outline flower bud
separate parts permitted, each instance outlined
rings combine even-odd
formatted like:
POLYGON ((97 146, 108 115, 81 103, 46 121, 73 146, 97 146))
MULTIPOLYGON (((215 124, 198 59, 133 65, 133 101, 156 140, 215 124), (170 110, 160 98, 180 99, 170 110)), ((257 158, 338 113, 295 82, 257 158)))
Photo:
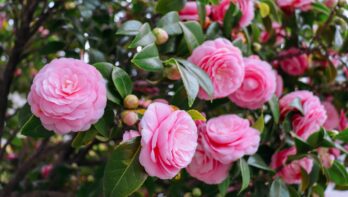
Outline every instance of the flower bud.
POLYGON ((181 77, 180 73, 176 65, 170 65, 170 66, 165 68, 164 72, 166 77, 171 80, 179 80, 181 77))
POLYGON ((166 43, 169 37, 168 34, 164 29, 160 28, 157 28, 153 29, 153 34, 155 35, 156 39, 156 44, 160 45, 166 43))
POLYGON ((261 50, 262 46, 258 43, 253 43, 253 47, 256 52, 259 52, 261 50))
POLYGON ((124 103, 124 107, 130 109, 135 109, 137 108, 139 104, 139 100, 137 96, 130 94, 132 95, 127 95, 124 100, 123 103, 124 103))
POLYGON ((193 196, 196 197, 200 197, 202 194, 201 190, 199 189, 201 188, 197 188, 197 187, 193 189, 192 192, 193 196))
POLYGON ((136 112, 130 111, 125 111, 121 113, 121 116, 122 122, 129 126, 132 126, 136 124, 138 120, 138 116, 136 112))

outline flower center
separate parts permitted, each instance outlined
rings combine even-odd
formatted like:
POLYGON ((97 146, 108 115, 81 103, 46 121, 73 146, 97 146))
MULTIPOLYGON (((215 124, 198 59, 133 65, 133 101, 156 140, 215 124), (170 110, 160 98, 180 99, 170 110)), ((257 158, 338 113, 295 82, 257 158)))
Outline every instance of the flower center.
POLYGON ((255 79, 251 78, 248 78, 244 80, 243 84, 243 88, 245 91, 249 91, 254 90, 258 87, 258 83, 255 79))

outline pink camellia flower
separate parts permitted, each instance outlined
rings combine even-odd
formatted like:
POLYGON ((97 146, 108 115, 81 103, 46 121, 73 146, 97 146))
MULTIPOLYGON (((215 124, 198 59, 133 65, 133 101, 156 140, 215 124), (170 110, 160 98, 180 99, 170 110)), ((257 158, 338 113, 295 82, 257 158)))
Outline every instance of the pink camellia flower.
POLYGON ((271 167, 272 168, 276 170, 280 169, 280 171, 275 175, 281 177, 284 182, 288 184, 300 184, 301 182, 301 168, 305 170, 308 174, 311 172, 313 165, 313 161, 309 158, 306 157, 299 160, 296 160, 287 165, 286 166, 286 162, 289 156, 297 154, 296 153, 296 149, 295 147, 291 147, 283 150, 276 153, 272 156, 271 167))
POLYGON ((250 109, 252 110, 260 108, 270 99, 275 92, 276 88, 276 77, 275 73, 272 69, 272 66, 266 62, 254 57, 250 57, 248 58, 244 58, 245 70, 245 76, 242 84, 239 89, 229 96, 232 102, 241 107, 250 109))
POLYGON ((288 74, 294 76, 299 76, 304 74, 307 70, 309 66, 309 58, 306 54, 302 53, 301 52, 299 49, 295 48, 292 48, 285 51, 280 52, 280 56, 284 56, 280 61, 279 59, 279 64, 283 71, 288 74))
MULTIPOLYGON (((286 36, 286 32, 285 31, 282 27, 281 24, 277 23, 278 22, 273 22, 272 25, 275 35, 273 36, 276 36, 275 45, 279 45, 283 43, 284 43, 285 39, 283 38, 286 36)), ((271 34, 269 32, 265 31, 262 31, 260 37, 260 41, 261 43, 265 43, 269 41, 271 37, 271 34)))
POLYGON ((283 10, 287 12, 291 12, 295 10, 296 9, 301 9, 303 11, 307 11, 311 9, 311 4, 315 1, 311 0, 277 0, 277 2, 278 6, 282 8, 283 10))
MULTIPOLYGON (((199 19, 199 15, 197 7, 197 3, 192 1, 193 2, 187 2, 182 10, 179 11, 179 14, 180 20, 193 20, 198 21, 199 19)), ((209 16, 211 12, 211 8, 208 4, 205 8, 206 8, 206 16, 209 16)))
POLYGON ((254 0, 223 0, 218 4, 220 5, 212 6, 212 19, 219 22, 221 25, 223 22, 223 20, 226 12, 229 8, 231 3, 233 3, 238 6, 239 10, 241 11, 242 15, 239 22, 239 27, 243 28, 249 25, 253 19, 254 17, 254 0))
POLYGON ((337 4, 338 0, 326 0, 325 3, 325 5, 331 8, 335 6, 337 4))
POLYGON ((228 176, 229 169, 231 168, 232 164, 223 164, 217 160, 216 160, 206 153, 203 147, 199 144, 195 154, 192 160, 192 161, 186 169, 189 174, 193 177, 197 178, 198 180, 202 181, 207 184, 218 184, 225 180, 228 176))
POLYGON ((40 118, 41 122, 46 129, 54 131, 59 134, 65 134, 72 131, 75 132, 88 130, 92 124, 96 123, 103 115, 106 104, 106 83, 102 76, 94 67, 79 60, 67 58, 62 58, 60 59, 56 59, 43 67, 35 77, 28 98, 28 102, 34 115, 40 118))
POLYGON ((324 128, 328 130, 337 129, 339 125, 339 115, 335 107, 332 103, 328 101, 321 102, 324 107, 326 111, 327 115, 327 119, 324 124, 324 128))
POLYGON ((241 118, 236 115, 223 115, 218 117, 210 119, 205 126, 200 132, 202 139, 202 145, 206 152, 212 156, 216 160, 220 161, 221 163, 228 164, 239 159, 245 155, 250 155, 254 154, 257 150, 259 146, 260 138, 260 133, 255 129, 250 127, 249 121, 241 118))
POLYGON ((339 130, 342 131, 346 129, 347 127, 348 129, 348 120, 346 116, 344 111, 342 110, 341 110, 339 122, 339 130))
POLYGON ((279 97, 282 95, 283 91, 283 80, 281 76, 277 73, 276 74, 276 89, 275 94, 278 98, 279 97))
POLYGON ((287 113, 295 109, 292 105, 295 99, 299 99, 303 109, 303 115, 299 114, 295 114, 292 118, 292 122, 293 128, 297 135, 303 138, 303 139, 307 139, 312 133, 318 131, 325 122, 327 118, 326 112, 324 107, 321 103, 318 97, 314 96, 312 92, 306 91, 296 91, 288 94, 282 97, 279 102, 280 107, 281 117, 284 118, 287 113))
POLYGON ((317 149, 320 160, 325 168, 330 168, 332 165, 335 159, 337 159, 339 157, 340 153, 339 149, 333 148, 325 148, 321 147, 317 149))
POLYGON ((141 135, 140 134, 139 132, 134 130, 132 130, 124 132, 123 137, 123 138, 122 142, 126 142, 127 141, 132 140, 132 139, 137 137, 141 135))
MULTIPOLYGON (((195 49, 192 54, 188 59, 191 62, 195 64, 205 71, 210 77, 214 86, 214 94, 212 99, 225 97, 231 94, 237 90, 241 85, 244 78, 245 69, 241 51, 236 47, 233 46, 232 43, 227 40, 222 38, 217 39, 212 41, 206 41, 200 46, 195 49)), ((201 89, 198 96, 202 99, 209 100, 211 99, 203 89, 201 89)))
POLYGON ((197 145, 197 139, 198 137, 196 124, 192 119, 185 111, 179 110, 174 111, 172 107, 166 104, 160 103, 153 103, 150 104, 143 117, 140 123, 140 128, 142 137, 141 142, 142 146, 139 159, 140 163, 144 167, 146 172, 151 176, 155 176, 161 179, 172 179, 181 169, 186 167, 191 161, 194 155, 197 145))
POLYGON ((46 165, 42 166, 40 172, 41 172, 41 176, 46 179, 48 178, 52 171, 53 167, 53 165, 51 164, 46 165))

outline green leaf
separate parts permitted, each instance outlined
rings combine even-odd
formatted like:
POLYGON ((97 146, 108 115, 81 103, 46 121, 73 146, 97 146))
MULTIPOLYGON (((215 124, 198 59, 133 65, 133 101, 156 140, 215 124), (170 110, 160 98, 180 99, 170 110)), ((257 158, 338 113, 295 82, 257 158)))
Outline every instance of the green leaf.
POLYGON ((301 167, 301 180, 300 189, 302 192, 306 192, 305 191, 308 187, 310 184, 310 178, 307 172, 301 167))
POLYGON ((169 12, 158 21, 157 25, 163 29, 169 34, 167 35, 178 35, 182 33, 181 27, 180 27, 179 23, 180 21, 179 16, 177 12, 169 12))
POLYGON ((339 162, 336 160, 334 160, 334 162, 332 166, 328 169, 326 169, 326 171, 331 181, 332 181, 336 184, 340 185, 344 185, 348 184, 348 175, 344 165, 343 165, 339 162))
POLYGON ((119 93, 122 97, 123 98, 132 93, 133 86, 132 81, 128 74, 122 69, 118 67, 114 67, 112 73, 112 78, 114 85, 119 93))
POLYGON ((203 1, 196 1, 197 5, 198 13, 199 17, 199 21, 202 27, 204 27, 205 23, 206 13, 206 8, 205 8, 207 3, 203 1))
POLYGON ((138 138, 122 143, 114 149, 106 164, 103 181, 103 187, 104 193, 106 197, 125 197, 130 195, 134 192, 140 188, 145 181, 147 177, 147 175, 142 167, 139 162, 139 155, 141 147, 140 142, 139 136, 138 138))
POLYGON ((273 95, 270 101, 269 100, 269 105, 272 113, 274 122, 277 124, 279 123, 280 115, 279 105, 279 101, 276 95, 273 95))
POLYGON ((307 153, 313 149, 313 147, 311 145, 304 141, 300 138, 296 136, 295 135, 295 139, 294 139, 297 152, 297 154, 307 153))
POLYGON ((72 147, 74 148, 78 148, 82 146, 84 146, 92 142, 94 138, 97 134, 97 130, 96 129, 92 127, 90 130, 82 132, 78 132, 78 133, 74 139, 72 143, 72 147))
POLYGON ((44 138, 52 136, 54 133, 45 129, 42 125, 40 119, 32 115, 23 126, 21 129, 21 134, 27 136, 35 138, 44 138))
POLYGON ((115 66, 109 63, 105 62, 94 63, 93 65, 102 75, 105 80, 106 80, 107 84, 106 83, 107 92, 107 96, 108 100, 114 103, 119 105, 121 104, 121 100, 118 98, 117 94, 113 89, 111 77, 112 73, 112 71, 115 66))
POLYGON ((131 43, 130 42, 129 48, 134 48, 138 46, 146 46, 155 42, 155 36, 154 36, 148 23, 144 23, 139 30, 138 34, 136 36, 131 43))
POLYGON ((223 182, 218 185, 219 193, 221 194, 218 196, 225 197, 227 193, 227 189, 229 188, 231 181, 229 175, 223 182))
POLYGON ((102 118, 98 120, 98 122, 94 124, 95 129, 97 130, 99 134, 100 134, 104 137, 109 138, 111 138, 112 130, 114 129, 115 125, 114 121, 115 115, 112 107, 108 106, 107 106, 105 110, 104 114, 102 118))
POLYGON ((246 162, 242 157, 239 161, 240 170, 242 178, 242 184, 241 188, 239 192, 239 194, 248 187, 250 180, 250 170, 247 162, 246 162))
POLYGON ((219 0, 209 0, 209 2, 215 5, 216 5, 221 1, 219 0))
POLYGON ((322 127, 319 131, 312 134, 308 137, 307 141, 311 146, 315 148, 319 147, 322 142, 323 142, 323 137, 324 139, 325 132, 323 128, 322 127))
POLYGON ((299 98, 295 98, 290 104, 291 107, 293 107, 300 112, 301 112, 302 116, 304 114, 303 107, 301 103, 301 100, 299 98))
POLYGON ((188 97, 188 104, 190 108, 193 104, 198 94, 199 88, 199 84, 196 78, 192 75, 190 71, 189 71, 184 67, 180 65, 178 67, 182 80, 184 84, 185 89, 188 97))
POLYGON ((111 76, 112 70, 114 66, 110 63, 104 62, 101 62, 93 64, 94 68, 95 66, 97 70, 101 73, 104 78, 104 79, 109 80, 111 76))
POLYGON ((330 15, 330 9, 328 7, 321 3, 317 2, 313 2, 311 5, 311 9, 320 13, 324 14, 328 16, 330 15))
POLYGON ((177 58, 176 60, 186 67, 185 68, 191 72, 195 77, 197 79, 200 86, 208 95, 208 96, 212 97, 214 93, 214 87, 210 78, 207 73, 197 66, 188 61, 183 59, 177 58))
POLYGON ((204 36, 203 31, 200 25, 195 21, 190 21, 183 23, 181 22, 179 23, 182 29, 184 34, 184 38, 188 47, 188 48, 191 52, 197 47, 204 41, 204 36))
POLYGON ((340 140, 346 143, 348 143, 348 129, 346 129, 342 131, 334 137, 336 138, 334 139, 340 140))
POLYGON ((231 32, 234 27, 238 26, 240 19, 242 15, 242 14, 238 8, 234 3, 231 3, 228 9, 225 14, 223 21, 223 28, 225 36, 229 38, 231 37, 231 32))
POLYGON ((199 111, 195 110, 190 110, 186 112, 191 116, 191 117, 193 120, 197 120, 206 121, 205 115, 204 117, 199 111))
POLYGON ((264 129, 265 125, 264 123, 264 119, 263 112, 261 115, 257 120, 252 126, 254 128, 258 130, 262 133, 264 129))
POLYGON ((220 26, 219 23, 215 22, 214 22, 212 23, 211 23, 206 31, 206 39, 208 40, 212 40, 217 38, 221 36, 220 26))
POLYGON ((289 193, 288 189, 284 183, 281 179, 277 177, 273 182, 270 189, 269 196, 270 197, 290 197, 289 194, 289 193))
POLYGON ((164 68, 163 67, 161 60, 160 61, 158 50, 155 44, 150 44, 144 48, 134 56, 131 62, 140 68, 145 70, 154 72, 156 71, 160 71, 164 68))
POLYGON ((247 163, 251 166, 264 170, 274 172, 271 168, 269 168, 267 164, 264 161, 259 155, 255 154, 255 155, 250 156, 247 161, 247 163))
POLYGON ((134 36, 138 34, 140 29, 142 25, 142 23, 136 20, 128 20, 130 21, 126 21, 118 30, 116 34, 117 35, 123 35, 134 36))
POLYGON ((324 197, 325 195, 324 196, 325 191, 321 185, 317 184, 313 186, 312 189, 312 196, 324 197))
POLYGON ((186 3, 186 0, 158 0, 156 5, 155 10, 157 13, 164 14, 171 11, 178 11, 182 9, 186 3))

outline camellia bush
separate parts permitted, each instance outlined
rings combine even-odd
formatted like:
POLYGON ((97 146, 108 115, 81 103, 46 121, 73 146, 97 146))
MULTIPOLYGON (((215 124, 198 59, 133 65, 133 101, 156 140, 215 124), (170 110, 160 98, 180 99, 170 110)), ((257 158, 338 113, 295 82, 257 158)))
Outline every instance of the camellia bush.
POLYGON ((348 190, 348 119, 348 2, 343 0, 137 0, 0 0, 0 196, 79 196, 83 197, 164 196, 259 196, 283 197, 310 196, 335 196, 332 192, 347 194, 339 190, 348 190))

